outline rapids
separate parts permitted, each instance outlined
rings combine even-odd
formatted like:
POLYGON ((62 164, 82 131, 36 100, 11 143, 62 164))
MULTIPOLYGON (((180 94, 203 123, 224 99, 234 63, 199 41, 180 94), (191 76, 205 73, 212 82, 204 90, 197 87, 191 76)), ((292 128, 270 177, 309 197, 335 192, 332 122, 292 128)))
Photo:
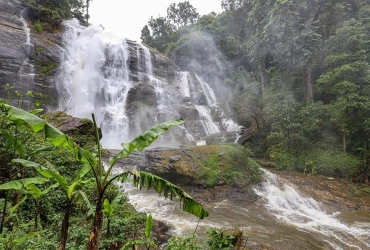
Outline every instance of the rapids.
POLYGON ((249 234, 247 245, 262 244, 278 249, 285 250, 310 249, 344 249, 370 249, 370 211, 354 212, 327 212, 326 207, 313 199, 302 195, 287 181, 264 169, 264 179, 262 183, 256 186, 254 190, 260 198, 256 204, 245 207, 236 206, 226 200, 213 204, 207 208, 210 214, 208 218, 200 221, 195 217, 182 211, 179 202, 164 199, 154 192, 143 191, 125 186, 131 204, 139 211, 152 214, 153 218, 164 222, 172 228, 171 234, 186 234, 194 232, 199 222, 197 234, 205 238, 205 232, 209 227, 224 228, 233 228, 237 227, 249 234))

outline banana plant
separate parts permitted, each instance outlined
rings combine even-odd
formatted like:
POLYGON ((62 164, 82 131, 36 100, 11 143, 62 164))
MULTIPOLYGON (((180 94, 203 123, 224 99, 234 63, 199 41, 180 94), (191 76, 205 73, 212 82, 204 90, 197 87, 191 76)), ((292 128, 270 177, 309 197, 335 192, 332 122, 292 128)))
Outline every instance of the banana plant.
POLYGON ((11 181, 4 184, 0 185, 0 190, 14 190, 21 193, 26 194, 26 197, 14 207, 17 208, 20 204, 24 202, 28 196, 32 197, 34 199, 36 207, 35 211, 34 224, 34 230, 38 230, 38 223, 39 217, 41 210, 41 196, 45 195, 55 188, 59 186, 59 183, 54 184, 43 190, 39 189, 35 184, 43 184, 50 181, 50 179, 41 177, 36 177, 32 178, 28 178, 17 180, 11 181))
POLYGON ((111 175, 114 166, 118 159, 127 157, 136 149, 141 151, 150 145, 161 135, 165 133, 170 127, 182 124, 185 121, 182 119, 174 120, 158 124, 143 133, 130 142, 122 143, 122 149, 119 153, 109 160, 110 164, 106 172, 103 167, 100 140, 94 114, 92 118, 96 136, 97 153, 95 154, 83 149, 77 145, 66 135, 50 124, 38 117, 18 108, 0 102, 0 108, 8 115, 9 119, 21 126, 34 132, 43 132, 46 139, 50 140, 53 145, 66 147, 73 152, 77 160, 81 161, 93 171, 95 182, 97 187, 98 197, 95 210, 95 215, 88 242, 87 250, 98 250, 101 239, 104 215, 103 214, 103 206, 105 193, 108 187, 113 184, 115 180, 124 182, 131 176, 133 176, 135 186, 142 188, 144 185, 148 189, 153 187, 158 193, 171 198, 177 196, 183 204, 183 210, 188 212, 202 219, 208 215, 207 211, 189 195, 177 186, 159 177, 147 172, 133 170, 114 175, 111 175))
POLYGON ((117 195, 113 200, 112 202, 108 202, 110 201, 107 199, 104 200, 103 209, 104 209, 103 211, 104 217, 106 217, 108 221, 107 222, 107 234, 106 236, 109 240, 110 236, 110 226, 111 220, 114 210, 116 210, 120 204, 122 199, 123 199, 124 195, 123 191, 120 191, 117 195))
POLYGON ((77 175, 74 181, 69 185, 66 179, 56 171, 50 169, 42 166, 39 164, 31 161, 20 159, 14 159, 13 162, 19 163, 26 167, 34 168, 38 173, 47 179, 55 179, 62 189, 65 195, 66 199, 66 206, 62 223, 61 234, 61 242, 59 248, 61 250, 65 250, 68 237, 69 222, 70 214, 71 216, 73 202, 76 201, 81 204, 82 203, 88 202, 86 195, 81 189, 83 187, 88 183, 95 180, 91 178, 83 180, 83 177, 91 170, 88 164, 84 164, 77 175))

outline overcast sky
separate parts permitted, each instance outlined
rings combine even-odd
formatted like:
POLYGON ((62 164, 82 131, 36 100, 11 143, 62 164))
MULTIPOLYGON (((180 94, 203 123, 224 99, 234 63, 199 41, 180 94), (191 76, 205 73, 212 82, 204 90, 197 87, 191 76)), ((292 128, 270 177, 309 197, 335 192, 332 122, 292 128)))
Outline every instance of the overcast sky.
MULTIPOLYGON (((90 23, 96 25, 102 25, 107 30, 111 31, 120 36, 133 40, 140 41, 141 29, 147 24, 152 15, 155 18, 161 16, 166 16, 167 7, 172 3, 184 2, 186 0, 92 0, 90 3, 90 23)), ((221 12, 221 0, 188 0, 200 15, 208 14, 213 11, 217 13, 221 12)))

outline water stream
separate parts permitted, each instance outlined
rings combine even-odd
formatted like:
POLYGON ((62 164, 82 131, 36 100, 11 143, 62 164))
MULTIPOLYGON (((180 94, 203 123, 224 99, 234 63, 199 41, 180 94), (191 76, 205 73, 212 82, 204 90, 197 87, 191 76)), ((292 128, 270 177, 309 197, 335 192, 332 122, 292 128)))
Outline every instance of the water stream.
MULTIPOLYGON (((233 228, 238 227, 249 233, 248 244, 264 244, 279 249, 286 250, 309 249, 344 249, 370 249, 370 211, 363 211, 358 214, 351 212, 341 212, 328 213, 323 205, 313 199, 299 194, 286 180, 280 179, 274 174, 265 170, 263 182, 255 188, 255 192, 260 196, 259 203, 245 207, 240 207, 233 205, 227 200, 214 204, 206 209, 211 213, 209 217, 200 222, 197 232, 201 237, 205 237, 205 232, 209 227, 224 228, 233 228)), ((131 203, 140 211, 152 214, 154 218, 165 222, 172 227, 172 234, 183 234, 192 233, 199 223, 197 218, 182 211, 178 202, 166 200, 155 193, 128 188, 127 192, 131 203)))
POLYGON ((23 46, 25 51, 25 58, 18 72, 18 75, 21 81, 23 86, 29 86, 29 89, 32 89, 32 85, 34 80, 35 73, 33 64, 29 61, 31 49, 34 48, 34 44, 31 43, 31 33, 27 23, 24 17, 26 10, 27 9, 23 9, 20 14, 20 19, 23 25, 23 29, 26 35, 26 40, 23 46))

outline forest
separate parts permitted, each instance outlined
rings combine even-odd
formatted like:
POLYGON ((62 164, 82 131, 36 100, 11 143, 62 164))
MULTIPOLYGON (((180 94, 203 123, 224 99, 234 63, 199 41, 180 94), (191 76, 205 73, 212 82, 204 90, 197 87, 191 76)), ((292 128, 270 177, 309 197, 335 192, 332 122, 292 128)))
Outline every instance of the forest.
POLYGON ((167 10, 167 16, 150 19, 141 32, 142 41, 173 59, 183 69, 206 75, 208 82, 218 82, 222 92, 225 87, 232 91, 223 97, 224 105, 228 107, 230 114, 241 125, 251 130, 254 136, 243 145, 253 150, 256 157, 266 157, 272 159, 272 164, 279 169, 287 169, 316 174, 353 178, 359 181, 364 181, 370 177, 369 147, 370 89, 369 60, 370 24, 369 19, 370 3, 364 0, 332 1, 317 0, 311 1, 289 0, 222 0, 223 13, 200 16, 189 2, 170 5, 167 10))
MULTIPOLYGON (((329 177, 349 179, 355 183, 370 183, 370 2, 363 0, 221 0, 222 12, 199 15, 195 7, 188 1, 169 4, 166 16, 151 18, 141 31, 142 43, 173 60, 182 70, 198 73, 215 89, 227 114, 240 125, 249 136, 239 145, 229 145, 233 154, 224 156, 246 163, 252 184, 260 181, 262 173, 254 159, 263 159, 278 170, 292 170, 309 175, 324 175, 329 177)), ((204 207, 179 187, 160 177, 147 172, 132 170, 117 174, 112 170, 117 161, 128 156, 135 150, 142 151, 171 127, 181 125, 184 121, 180 119, 158 124, 129 142, 122 144, 122 149, 109 160, 109 167, 104 166, 103 159, 109 154, 100 144, 101 133, 94 118, 81 120, 90 130, 81 134, 65 134, 55 127, 66 114, 62 112, 44 114, 37 103, 31 103, 29 113, 22 109, 23 103, 32 98, 32 90, 25 95, 15 91, 8 83, 5 87, 8 98, 0 99, 0 153, 1 159, 0 184, 0 249, 157 249, 162 243, 152 235, 153 221, 151 215, 137 212, 129 203, 126 194, 114 183, 132 181, 136 187, 152 188, 160 195, 171 198, 178 197, 183 210, 201 219, 210 215, 204 207)), ((33 32, 61 32, 63 19, 77 18, 84 27, 89 25, 89 0, 56 1, 23 0, 33 13, 33 32)), ((165 249, 243 249, 237 231, 209 228, 204 242, 195 233, 183 236, 174 235, 165 241, 165 249)), ((203 163, 213 165, 221 154, 215 154, 203 163)), ((216 184, 219 173, 214 170, 216 184)))

